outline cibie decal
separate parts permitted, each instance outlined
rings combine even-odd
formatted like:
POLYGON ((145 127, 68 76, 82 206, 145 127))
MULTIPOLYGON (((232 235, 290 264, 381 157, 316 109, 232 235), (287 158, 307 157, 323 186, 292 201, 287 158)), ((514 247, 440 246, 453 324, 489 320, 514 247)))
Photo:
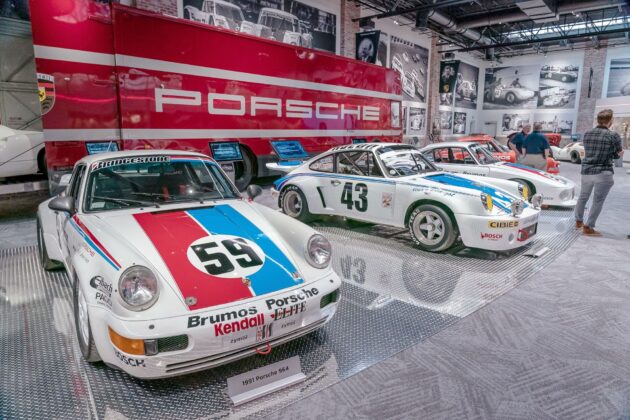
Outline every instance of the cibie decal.
POLYGON ((498 229, 507 228, 515 228, 519 226, 519 221, 488 221, 488 227, 491 228, 500 228, 498 229))
POLYGON ((55 85, 54 76, 41 73, 37 73, 38 93, 40 103, 42 112, 42 116, 46 114, 53 108, 55 101, 56 96, 55 91, 55 85))
POLYGON ((202 272, 213 276, 226 278, 247 277, 252 275, 261 269, 265 261, 265 255, 261 248, 253 242, 244 238, 228 235, 213 235, 200 238, 189 245, 187 252, 188 259, 194 267, 202 272))

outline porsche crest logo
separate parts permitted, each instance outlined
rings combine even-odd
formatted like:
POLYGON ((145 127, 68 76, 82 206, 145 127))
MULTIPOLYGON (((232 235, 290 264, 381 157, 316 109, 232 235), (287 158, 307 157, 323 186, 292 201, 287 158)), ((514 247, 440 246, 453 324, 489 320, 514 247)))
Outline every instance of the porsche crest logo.
POLYGON ((55 85, 54 76, 41 73, 37 73, 38 91, 39 99, 42 111, 42 115, 46 114, 51 110, 54 105, 55 101, 55 85))

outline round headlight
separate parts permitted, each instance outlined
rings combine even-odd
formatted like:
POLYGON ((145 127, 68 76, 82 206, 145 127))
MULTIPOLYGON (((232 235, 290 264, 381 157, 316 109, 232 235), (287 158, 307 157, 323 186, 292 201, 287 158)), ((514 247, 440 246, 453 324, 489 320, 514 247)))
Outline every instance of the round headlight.
POLYGON ((529 200, 529 189, 527 185, 520 183, 518 185, 518 189, 521 196, 523 198, 526 200, 529 200))
POLYGON ((319 234, 314 234, 309 238, 307 245, 306 254, 308 262, 315 268, 324 268, 329 265, 332 252, 332 248, 330 242, 323 236, 319 234))
POLYGON ((492 197, 488 194, 484 193, 481 193, 480 197, 482 205, 487 211, 492 212, 493 208, 493 201, 492 197))
POLYGON ((158 295, 158 287, 157 280, 152 271, 145 267, 141 266, 133 266, 124 271, 120 278, 118 287, 120 295, 127 308, 134 311, 141 311, 147 309, 153 305, 157 299, 158 295))

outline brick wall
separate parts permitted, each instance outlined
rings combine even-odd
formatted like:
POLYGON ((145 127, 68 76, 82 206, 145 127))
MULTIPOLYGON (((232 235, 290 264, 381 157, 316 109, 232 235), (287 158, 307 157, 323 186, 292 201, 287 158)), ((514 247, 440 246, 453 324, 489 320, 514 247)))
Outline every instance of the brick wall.
POLYGON ((167 15, 177 16, 177 0, 135 0, 136 6, 137 8, 154 12, 167 15))
POLYGON ((357 4, 348 0, 341 0, 340 32, 340 54, 347 57, 354 58, 355 56, 356 33, 359 32, 359 22, 353 22, 352 19, 360 18, 360 9, 357 4))
POLYGON ((578 108, 576 132, 582 134, 593 127, 595 122, 594 115, 597 98, 601 98, 603 86, 603 79, 605 71, 607 49, 603 47, 598 49, 586 49, 584 53, 584 60, 582 68, 583 73, 582 78, 578 108), (594 70, 592 80, 590 77, 590 69, 594 70), (591 89, 589 98, 589 79, 591 79, 591 89))

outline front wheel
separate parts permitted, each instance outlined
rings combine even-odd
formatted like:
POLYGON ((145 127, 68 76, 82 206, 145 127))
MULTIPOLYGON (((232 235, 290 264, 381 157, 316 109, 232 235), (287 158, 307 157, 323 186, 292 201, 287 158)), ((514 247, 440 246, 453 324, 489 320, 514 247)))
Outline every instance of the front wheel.
POLYGON ((457 229, 450 217, 443 209, 434 205, 427 204, 421 205, 414 209, 409 218, 409 230, 414 243, 423 250, 433 252, 437 252, 445 250, 451 247, 454 243, 457 237, 457 229))
POLYGON ((102 360, 99 355, 93 338, 89 317, 88 304, 79 284, 78 279, 75 274, 74 287, 74 315, 77 338, 81 352, 85 360, 91 363, 98 362, 102 360))
POLYGON ((313 220, 313 215, 309 212, 308 203, 305 196, 298 187, 291 185, 282 190, 280 198, 280 206, 283 212, 289 216, 306 223, 313 220))
POLYGON ((512 93, 510 92, 506 94, 505 99, 508 104, 514 104, 516 101, 516 97, 514 93, 512 93))
POLYGON ((578 152, 572 152, 570 156, 570 159, 572 163, 577 164, 581 163, 581 159, 578 152))
POLYGON ((62 264, 49 258, 47 251, 43 234, 43 229, 39 217, 38 217, 36 222, 38 250, 41 265, 44 270, 49 271, 55 270, 61 268, 62 264))

